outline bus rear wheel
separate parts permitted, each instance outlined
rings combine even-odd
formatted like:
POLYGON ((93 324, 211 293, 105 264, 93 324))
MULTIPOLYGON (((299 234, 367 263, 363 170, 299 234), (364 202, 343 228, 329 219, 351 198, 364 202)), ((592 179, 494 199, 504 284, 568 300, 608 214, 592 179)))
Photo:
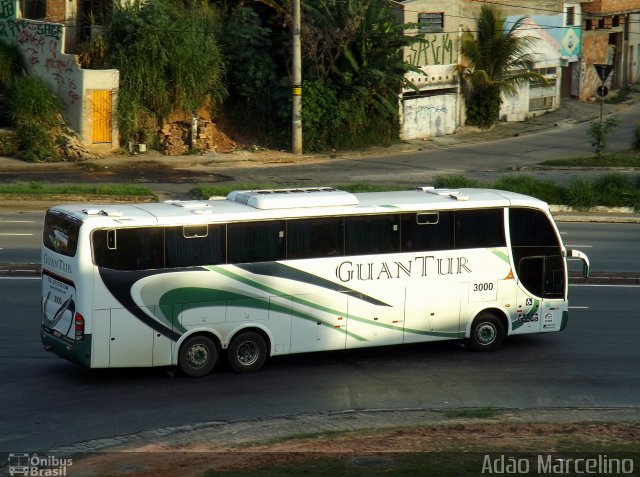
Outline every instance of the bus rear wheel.
POLYGON ((267 348, 265 340, 260 334, 252 331, 248 331, 238 334, 231 342, 228 349, 228 362, 231 369, 237 373, 244 373, 256 371, 261 368, 266 360, 267 354, 267 348))
POLYGON ((500 347, 504 339, 505 335, 504 327, 500 319, 491 313, 483 312, 478 315, 474 320, 471 329, 470 337, 468 341, 469 348, 475 351, 493 351, 500 347))
POLYGON ((199 377, 207 375, 214 367, 218 358, 218 351, 216 346, 212 339, 203 335, 198 335, 187 339, 180 348, 179 357, 179 365, 182 372, 188 376, 193 377, 199 377))

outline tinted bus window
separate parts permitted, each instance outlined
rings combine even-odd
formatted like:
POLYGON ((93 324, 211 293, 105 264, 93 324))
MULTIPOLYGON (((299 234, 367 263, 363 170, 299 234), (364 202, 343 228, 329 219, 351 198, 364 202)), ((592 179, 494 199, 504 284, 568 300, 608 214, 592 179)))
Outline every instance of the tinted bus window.
POLYGON ((156 269, 164 267, 164 228, 134 228, 99 230, 93 232, 92 237, 94 260, 97 266, 119 270, 133 270, 156 269))
POLYGON ((388 214, 388 215, 354 217, 345 217, 345 255, 356 255, 390 253, 399 251, 400 232, 399 227, 399 215, 388 214))
POLYGON ((332 217, 334 218, 326 218, 291 220, 287 221, 287 259, 293 259, 313 258, 339 256, 343 255, 343 222, 342 218, 332 217))
POLYGON ((225 229, 224 225, 201 225, 196 227, 190 226, 168 227, 165 230, 166 249, 165 253, 166 267, 182 267, 204 265, 214 265, 226 262, 224 236, 225 229))
POLYGON ((75 255, 77 247, 77 241, 81 222, 66 215, 52 211, 48 211, 45 217, 43 232, 43 242, 45 247, 53 251, 70 257, 75 255))
POLYGON ((402 252, 419 251, 445 250, 453 248, 453 212, 439 212, 435 213, 402 214, 402 252))
POLYGON ((284 259, 285 257, 285 225, 284 221, 270 221, 266 222, 238 223, 227 224, 227 259, 228 263, 244 263, 274 261, 284 259))
POLYGON ((455 212, 455 249, 495 247, 502 247, 506 245, 506 241, 504 227, 504 214, 503 209, 487 209, 483 210, 468 210, 455 212))

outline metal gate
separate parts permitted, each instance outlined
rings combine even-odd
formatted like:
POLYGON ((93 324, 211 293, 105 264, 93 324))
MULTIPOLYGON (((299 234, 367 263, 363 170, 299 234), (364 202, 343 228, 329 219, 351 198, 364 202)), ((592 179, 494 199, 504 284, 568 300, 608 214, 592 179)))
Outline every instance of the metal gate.
POLYGON ((112 143, 112 90, 94 90, 92 95, 93 99, 92 122, 92 143, 112 143))

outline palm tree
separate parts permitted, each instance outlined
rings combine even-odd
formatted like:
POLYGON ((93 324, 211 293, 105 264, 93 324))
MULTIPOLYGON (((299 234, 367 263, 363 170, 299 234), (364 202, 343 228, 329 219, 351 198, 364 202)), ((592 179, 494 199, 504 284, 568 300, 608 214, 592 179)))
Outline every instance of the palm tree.
POLYGON ((506 19, 497 7, 485 4, 481 8, 477 23, 477 38, 468 29, 461 35, 461 52, 468 64, 459 66, 469 88, 469 96, 467 100, 467 123, 485 127, 493 125, 498 118, 503 95, 512 96, 517 94, 519 84, 533 81, 547 83, 543 76, 529 70, 532 59, 530 52, 532 44, 538 39, 527 36, 519 36, 515 33, 523 24, 525 17, 519 18, 510 28, 506 29, 506 19))

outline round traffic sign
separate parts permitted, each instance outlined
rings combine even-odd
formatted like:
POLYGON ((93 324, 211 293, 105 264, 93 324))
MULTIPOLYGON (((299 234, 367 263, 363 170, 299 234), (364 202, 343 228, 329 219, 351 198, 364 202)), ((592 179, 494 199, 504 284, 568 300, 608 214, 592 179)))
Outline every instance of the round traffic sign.
POLYGON ((608 90, 607 86, 602 85, 597 88, 597 92, 598 96, 603 97, 607 96, 608 92, 608 90))

